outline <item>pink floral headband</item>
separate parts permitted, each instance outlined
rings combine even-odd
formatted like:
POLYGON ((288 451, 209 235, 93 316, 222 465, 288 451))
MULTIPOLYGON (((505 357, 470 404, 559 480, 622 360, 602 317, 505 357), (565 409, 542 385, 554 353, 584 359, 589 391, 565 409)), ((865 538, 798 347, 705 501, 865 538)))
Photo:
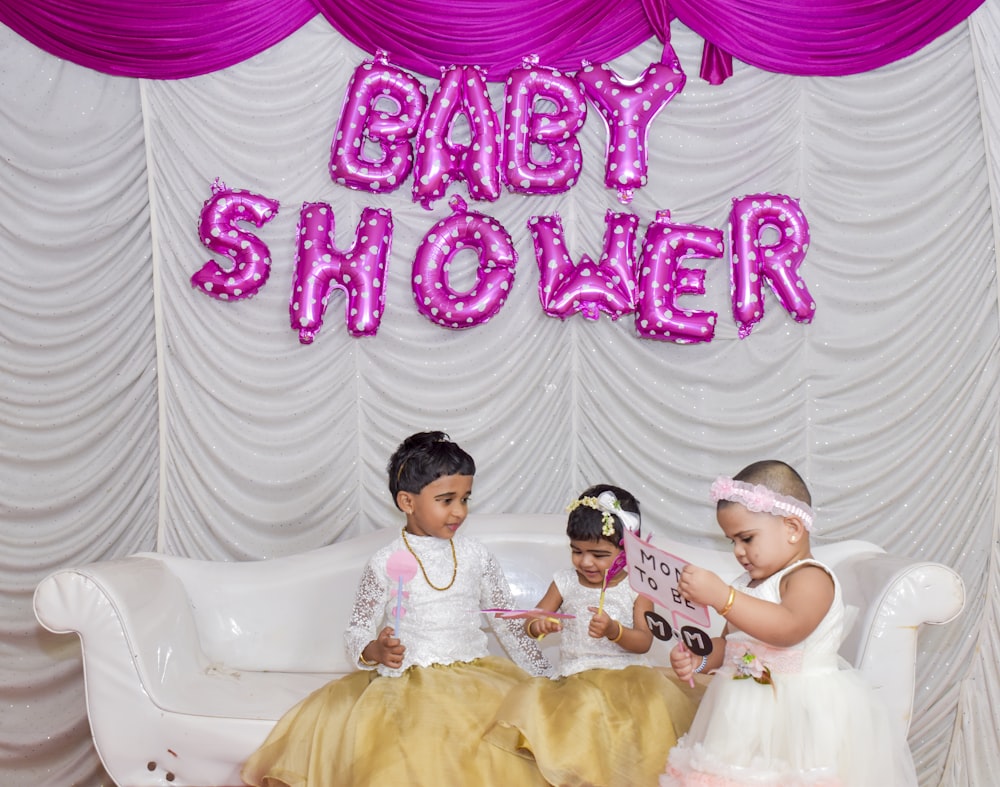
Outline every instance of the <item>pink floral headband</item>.
POLYGON ((716 502, 723 500, 743 504, 750 512, 764 512, 781 516, 796 516, 801 519, 807 531, 812 531, 814 513, 811 507, 799 499, 777 493, 765 485, 759 484, 754 485, 727 477, 719 476, 711 486, 711 499, 716 502))

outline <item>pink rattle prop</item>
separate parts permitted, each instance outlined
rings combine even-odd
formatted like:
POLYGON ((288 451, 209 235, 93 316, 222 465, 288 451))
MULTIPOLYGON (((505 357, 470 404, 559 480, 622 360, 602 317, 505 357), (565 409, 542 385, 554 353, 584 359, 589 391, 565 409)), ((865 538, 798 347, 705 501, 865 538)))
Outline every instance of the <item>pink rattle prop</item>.
POLYGON ((400 618, 402 614, 402 607, 403 585, 415 577, 418 570, 418 565, 414 556, 408 550, 402 549, 391 554, 387 559, 386 570, 389 578, 397 581, 396 603, 394 613, 395 620, 394 633, 399 638, 400 618))

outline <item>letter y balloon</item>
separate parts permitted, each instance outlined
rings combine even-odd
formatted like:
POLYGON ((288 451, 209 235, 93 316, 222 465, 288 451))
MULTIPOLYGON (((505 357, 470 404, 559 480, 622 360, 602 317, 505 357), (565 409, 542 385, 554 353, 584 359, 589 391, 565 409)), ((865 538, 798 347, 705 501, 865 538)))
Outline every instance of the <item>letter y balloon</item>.
POLYGON ((607 124, 608 138, 606 153, 605 185, 611 189, 617 189, 619 201, 623 204, 631 203, 634 190, 646 185, 648 164, 647 140, 649 128, 658 113, 683 89, 686 77, 671 46, 667 42, 659 63, 650 64, 638 78, 630 82, 623 80, 608 64, 586 65, 576 74, 585 95, 597 108, 607 124))

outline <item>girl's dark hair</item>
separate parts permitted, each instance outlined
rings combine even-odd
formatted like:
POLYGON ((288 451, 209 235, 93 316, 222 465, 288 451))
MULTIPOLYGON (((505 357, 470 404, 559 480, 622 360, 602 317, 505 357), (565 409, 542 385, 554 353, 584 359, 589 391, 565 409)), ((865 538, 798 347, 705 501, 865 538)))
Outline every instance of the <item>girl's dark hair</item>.
POLYGON ((393 501, 398 507, 397 494, 402 491, 418 494, 426 486, 442 476, 455 475, 465 475, 474 476, 476 470, 473 458, 449 438, 446 433, 439 431, 415 433, 405 439, 391 456, 387 466, 389 488, 393 501))
MULTIPOLYGON (((623 539, 623 526, 620 516, 612 515, 614 526, 614 533, 611 537, 603 535, 603 512, 585 505, 579 505, 569 513, 566 532, 570 540, 590 541, 606 540, 619 547, 623 539)), ((609 484, 599 484, 590 487, 580 494, 577 499, 591 497, 595 498, 605 492, 612 492, 618 500, 623 510, 640 515, 639 501, 625 489, 609 484)))

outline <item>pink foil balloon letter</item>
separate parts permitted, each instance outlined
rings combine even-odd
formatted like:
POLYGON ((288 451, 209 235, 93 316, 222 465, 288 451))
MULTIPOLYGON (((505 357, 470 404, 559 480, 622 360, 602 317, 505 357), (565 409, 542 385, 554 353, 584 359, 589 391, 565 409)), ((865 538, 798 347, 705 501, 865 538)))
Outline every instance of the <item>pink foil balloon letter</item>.
POLYGON ((433 94, 420 123, 413 186, 413 199, 429 209, 434 201, 443 197, 451 180, 465 180, 470 198, 480 201, 495 201, 500 195, 500 131, 498 118, 491 104, 483 74, 477 66, 453 66, 444 70, 438 87, 433 94), (455 122, 463 118, 468 122, 469 143, 456 139, 459 130, 455 122))
POLYGON ((624 82, 607 64, 587 65, 576 74, 586 96, 599 110, 607 125, 608 137, 606 156, 605 185, 611 189, 617 189, 619 201, 627 205, 632 199, 634 190, 646 185, 648 164, 647 141, 649 128, 656 116, 683 88, 686 78, 671 46, 666 44, 660 63, 653 63, 633 82, 624 82))
POLYGON ((740 338, 746 338, 763 315, 764 308, 761 280, 767 279, 782 305, 798 323, 810 323, 817 307, 798 269, 806 255, 810 239, 808 223, 796 200, 788 196, 764 193, 745 196, 734 200, 729 224, 732 286, 732 307, 740 338))
POLYGON ((587 320, 597 320, 602 311, 615 320, 624 314, 633 312, 636 306, 635 245, 639 220, 635 214, 609 213, 605 217, 606 227, 603 252, 599 264, 595 265, 589 257, 582 255, 579 265, 574 265, 565 244, 561 220, 558 215, 530 217, 528 227, 533 239, 537 264, 540 272, 539 297, 544 312, 548 315, 565 319, 578 312, 587 320))
POLYGON ((670 211, 659 211, 647 230, 640 261, 638 307, 636 317, 636 330, 641 337, 684 344, 712 341, 717 319, 717 312, 684 309, 677 304, 678 296, 690 294, 704 295, 704 270, 683 267, 681 263, 687 258, 706 259, 721 257, 723 253, 723 236, 721 231, 715 228, 670 223, 670 211))
POLYGON ((293 287, 289 306, 291 327, 299 332, 299 339, 302 344, 311 344, 322 325, 327 303, 332 290, 341 289, 347 297, 345 318, 348 329, 353 336, 374 336, 378 330, 384 309, 386 271, 392 236, 392 215, 387 209, 364 208, 356 231, 354 244, 344 252, 334 246, 335 215, 331 207, 323 203, 303 203, 300 215, 293 287))
POLYGON ((269 277, 271 261, 267 245, 254 235, 238 229, 237 222, 251 222, 259 228, 276 216, 279 208, 278 201, 240 189, 229 189, 217 179, 212 186, 213 196, 205 202, 201 212, 199 230, 202 243, 213 252, 232 258, 233 268, 224 269, 215 261, 207 261, 190 279, 192 286, 219 300, 237 300, 253 296, 263 287, 269 277))
POLYGON ((517 256, 512 239, 504 228, 493 217, 466 211, 466 204, 461 197, 453 196, 449 202, 454 214, 436 222, 418 247, 412 273, 412 290, 418 311, 433 322, 448 328, 464 329, 485 323, 501 309, 512 286, 516 270, 517 256), (477 282, 468 292, 458 292, 451 288, 448 279, 448 271, 452 260, 458 252, 467 247, 478 254, 477 282))
POLYGON ((423 86, 416 78, 388 64, 386 54, 379 51, 374 60, 366 61, 356 69, 348 86, 331 149, 329 169, 333 181, 353 189, 381 193, 393 192, 406 180, 412 166, 413 148, 410 140, 415 135, 427 102, 423 86))
POLYGON ((506 102, 503 133, 504 147, 504 179, 510 191, 528 194, 557 194, 568 190, 577 182, 582 166, 582 152, 577 136, 586 119, 587 107, 581 88, 572 77, 555 70, 538 66, 533 59, 525 59, 523 66, 509 72, 505 90, 506 102), (545 101, 555 105, 555 112, 542 111, 537 103, 545 101), (541 158, 534 154, 533 145, 545 153, 541 158))

